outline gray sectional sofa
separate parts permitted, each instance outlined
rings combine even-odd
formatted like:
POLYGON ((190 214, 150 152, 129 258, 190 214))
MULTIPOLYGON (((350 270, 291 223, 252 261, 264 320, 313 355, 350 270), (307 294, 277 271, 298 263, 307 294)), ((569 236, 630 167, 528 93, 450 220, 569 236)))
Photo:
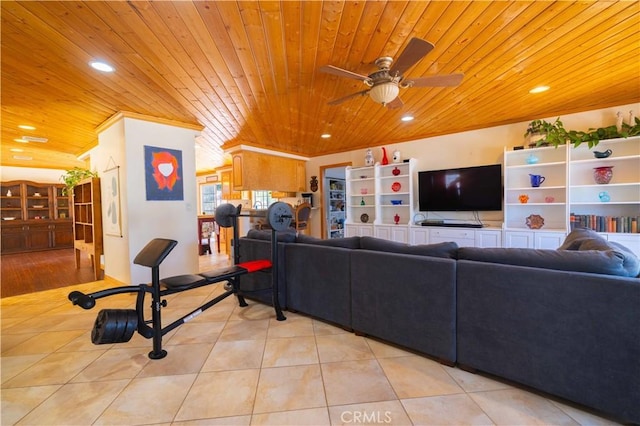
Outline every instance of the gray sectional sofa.
MULTIPOLYGON (((559 250, 458 248, 455 243, 412 246, 369 237, 353 237, 334 240, 323 240, 287 233, 279 233, 280 267, 280 302, 282 306, 338 325, 346 329, 381 339, 430 356, 446 364, 487 373, 590 407, 624 422, 640 423, 640 260, 623 247, 606 241, 591 231, 579 229, 572 232, 559 250)), ((239 251, 242 261, 268 257, 270 233, 251 230, 247 236, 240 239, 239 251)), ((271 294, 252 291, 269 286, 269 275, 251 274, 240 283, 244 296, 271 303, 271 294)))

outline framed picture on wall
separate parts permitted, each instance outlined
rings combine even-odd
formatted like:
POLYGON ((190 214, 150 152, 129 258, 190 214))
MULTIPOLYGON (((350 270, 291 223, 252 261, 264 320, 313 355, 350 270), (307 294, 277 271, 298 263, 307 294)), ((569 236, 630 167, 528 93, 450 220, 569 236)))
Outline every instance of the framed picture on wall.
POLYGON ((149 146, 144 146, 146 193, 146 200, 162 200, 179 201, 184 200, 183 173, 182 166, 182 152, 178 150, 149 146))

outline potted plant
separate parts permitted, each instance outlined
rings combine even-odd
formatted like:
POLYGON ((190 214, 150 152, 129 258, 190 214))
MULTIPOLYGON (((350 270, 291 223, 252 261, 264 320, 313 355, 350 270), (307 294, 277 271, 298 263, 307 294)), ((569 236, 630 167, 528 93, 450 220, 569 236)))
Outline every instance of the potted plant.
POLYGON ((550 144, 557 145, 566 143, 562 136, 566 132, 560 119, 558 117, 555 122, 551 123, 544 120, 534 120, 530 122, 524 135, 528 140, 529 147, 549 145, 550 144))
POLYGON ((65 185, 62 191, 62 195, 66 195, 72 192, 73 188, 82 180, 91 177, 97 177, 97 173, 91 171, 87 169, 83 169, 75 166, 72 170, 67 170, 65 174, 61 176, 61 179, 65 185))
POLYGON ((524 137, 529 137, 529 147, 540 146, 544 144, 550 144, 556 146, 563 145, 567 143, 571 143, 576 147, 583 143, 587 143, 590 149, 594 147, 602 140, 618 138, 625 138, 640 135, 640 119, 635 116, 633 125, 625 123, 621 123, 620 131, 616 125, 598 128, 590 128, 587 132, 572 130, 566 130, 558 117, 555 122, 550 123, 544 120, 535 120, 530 122, 524 137))

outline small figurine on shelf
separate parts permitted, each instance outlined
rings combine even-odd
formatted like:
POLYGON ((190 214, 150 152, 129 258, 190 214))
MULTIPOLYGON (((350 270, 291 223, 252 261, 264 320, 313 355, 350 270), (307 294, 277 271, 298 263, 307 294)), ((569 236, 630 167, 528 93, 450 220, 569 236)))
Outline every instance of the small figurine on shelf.
POLYGON ((12 194, 11 190, 8 190, 6 194, 7 197, 11 197, 12 195, 12 194))
POLYGON ((360 205, 364 206, 365 205, 365 201, 363 197, 362 198, 360 204, 360 205))
POLYGON ((396 149, 393 153, 392 160, 395 163, 401 163, 402 161, 401 155, 400 151, 396 149))
POLYGON ((374 158, 373 154, 371 149, 367 149, 365 157, 365 165, 368 166, 373 166, 375 161, 374 158))

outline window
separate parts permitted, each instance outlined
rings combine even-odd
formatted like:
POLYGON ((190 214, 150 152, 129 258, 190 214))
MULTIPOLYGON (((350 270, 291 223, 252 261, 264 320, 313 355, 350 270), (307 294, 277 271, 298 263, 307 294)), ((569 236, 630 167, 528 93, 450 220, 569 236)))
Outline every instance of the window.
POLYGON ((213 215, 217 206, 221 204, 221 195, 222 197, 221 184, 219 183, 204 183, 200 185, 200 202, 202 214, 207 215, 213 215))
POLYGON ((272 198, 272 191, 252 191, 253 208, 257 207, 259 208, 266 209, 269 205, 278 200, 272 198))

